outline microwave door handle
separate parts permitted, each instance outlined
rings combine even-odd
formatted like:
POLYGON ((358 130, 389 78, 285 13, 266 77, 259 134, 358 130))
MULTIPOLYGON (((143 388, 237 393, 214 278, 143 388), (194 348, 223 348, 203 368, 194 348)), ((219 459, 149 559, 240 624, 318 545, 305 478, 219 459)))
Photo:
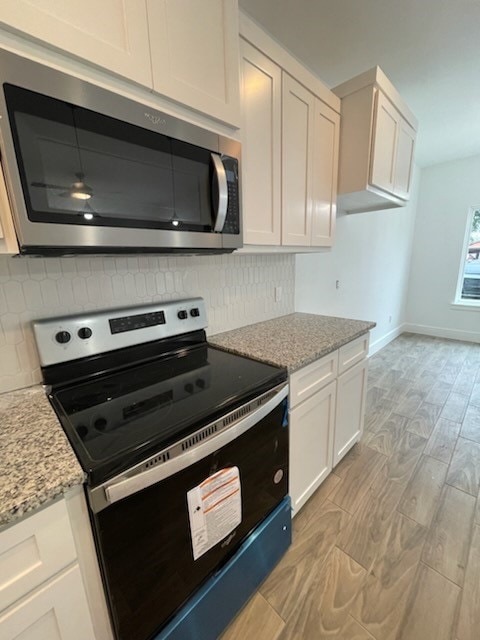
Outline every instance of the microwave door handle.
POLYGON ((218 187, 218 202, 213 231, 216 232, 222 232, 224 226, 227 213, 228 201, 228 188, 225 168, 220 156, 212 152, 211 156, 218 187))

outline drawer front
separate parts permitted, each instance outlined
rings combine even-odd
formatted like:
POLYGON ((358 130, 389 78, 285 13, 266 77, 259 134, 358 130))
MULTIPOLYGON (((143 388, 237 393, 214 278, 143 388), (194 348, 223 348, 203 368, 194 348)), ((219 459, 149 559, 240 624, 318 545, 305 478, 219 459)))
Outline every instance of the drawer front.
POLYGON ((321 389, 336 378, 337 373, 338 351, 334 351, 297 371, 290 376, 290 407, 292 408, 321 389))
POLYGON ((360 361, 367 356, 369 347, 369 333, 367 333, 341 347, 339 350, 338 369, 338 373, 339 375, 360 361))
POLYGON ((75 564, 36 590, 16 605, 0 615, 0 638, 7 640, 87 640, 95 638, 79 566, 75 564))
POLYGON ((31 516, 21 520, 0 533, 0 612, 76 559, 76 551, 65 501, 63 499, 31 516))

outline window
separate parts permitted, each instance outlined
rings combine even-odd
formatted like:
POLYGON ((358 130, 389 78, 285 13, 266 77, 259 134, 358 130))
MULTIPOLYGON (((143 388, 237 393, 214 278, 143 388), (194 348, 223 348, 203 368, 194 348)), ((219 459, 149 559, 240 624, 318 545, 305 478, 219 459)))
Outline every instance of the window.
POLYGON ((480 306, 480 207, 472 207, 468 219, 466 231, 464 247, 457 288, 456 302, 476 306, 480 306))

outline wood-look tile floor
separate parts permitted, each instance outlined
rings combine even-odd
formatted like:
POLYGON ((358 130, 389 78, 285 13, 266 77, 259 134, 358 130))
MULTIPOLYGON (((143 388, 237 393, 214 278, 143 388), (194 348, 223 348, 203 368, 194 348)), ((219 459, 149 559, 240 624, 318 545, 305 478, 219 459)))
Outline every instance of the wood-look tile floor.
POLYGON ((480 640, 480 345, 404 333, 370 359, 366 420, 363 438, 343 459, 293 521, 293 546, 222 636, 222 640, 325 640, 480 640))

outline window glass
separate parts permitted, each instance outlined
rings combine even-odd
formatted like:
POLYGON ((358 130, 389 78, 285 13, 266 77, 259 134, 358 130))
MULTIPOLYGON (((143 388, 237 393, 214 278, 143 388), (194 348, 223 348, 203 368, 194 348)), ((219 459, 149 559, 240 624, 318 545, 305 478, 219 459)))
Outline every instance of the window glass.
POLYGON ((461 299, 471 301, 480 301, 480 208, 473 208, 469 224, 465 261, 462 266, 463 270, 461 281, 461 299))

